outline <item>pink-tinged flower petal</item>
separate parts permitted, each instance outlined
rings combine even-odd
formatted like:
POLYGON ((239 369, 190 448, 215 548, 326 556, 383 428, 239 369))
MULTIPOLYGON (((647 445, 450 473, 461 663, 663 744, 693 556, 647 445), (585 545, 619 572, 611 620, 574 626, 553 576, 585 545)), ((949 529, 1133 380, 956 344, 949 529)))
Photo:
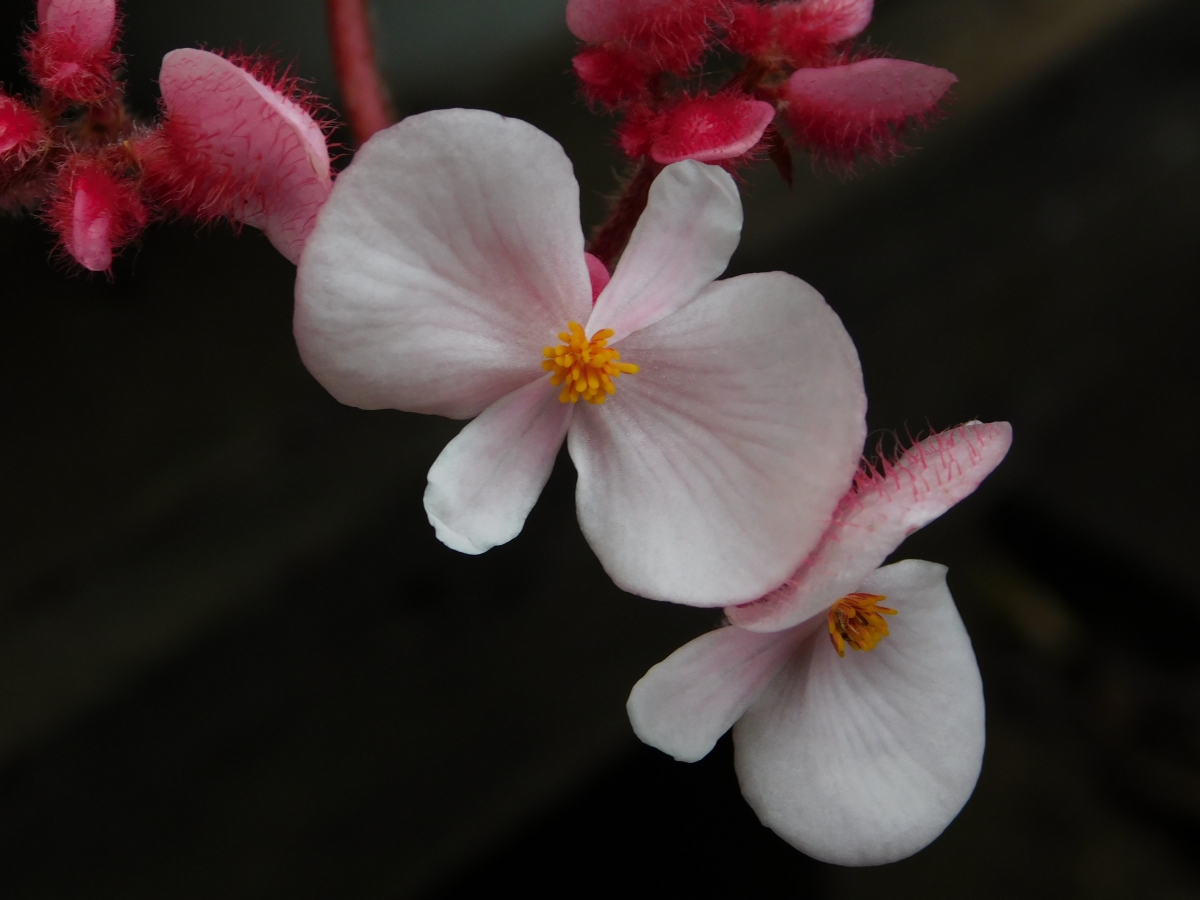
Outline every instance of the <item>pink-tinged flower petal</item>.
POLYGON ((899 133, 910 119, 923 121, 936 114, 938 103, 958 78, 948 71, 904 60, 876 58, 840 66, 799 69, 783 86, 782 95, 788 104, 787 115, 798 139, 820 154, 845 162, 852 161, 856 153, 882 158, 895 153, 900 145, 899 133))
MULTIPOLYGON (((853 478, 865 433, 866 400, 856 350, 836 315, 809 285, 783 272, 742 276, 716 283, 680 311, 618 343, 623 360, 641 366, 639 373, 619 378, 616 395, 603 406, 578 409, 567 443, 578 472, 577 500, 581 528, 610 576, 621 588, 642 596, 699 606, 723 605, 734 597, 750 599, 784 580, 817 542, 828 523, 829 514, 853 478)), ((621 275, 620 268, 599 304, 613 292, 621 275)))
POLYGON ((879 474, 861 473, 853 489, 842 499, 822 540, 791 578, 758 602, 725 610, 731 622, 750 631, 769 632, 788 628, 825 610, 840 597, 859 589, 860 582, 895 550, 907 536, 931 522, 973 492, 1004 458, 1012 442, 1011 425, 1004 423, 969 423, 919 442, 879 474))
POLYGON ((657 134, 651 144, 650 155, 656 162, 667 164, 689 159, 709 163, 732 159, 748 152, 757 144, 775 116, 775 108, 767 102, 721 94, 714 96, 699 96, 685 99, 665 112, 657 134))
POLYGON ((332 181, 328 151, 322 129, 304 109, 229 60, 204 50, 182 49, 166 54, 159 77, 167 123, 163 137, 170 145, 165 177, 180 181, 174 199, 183 213, 203 217, 224 214, 264 231, 274 246, 289 260, 297 262, 320 209, 331 192, 332 181))
POLYGON ((444 449, 429 471, 424 501, 426 511, 440 541, 452 549, 469 554, 480 554, 494 546, 508 542, 517 536, 549 477, 559 448, 564 440, 575 405, 558 402, 559 389, 550 385, 548 378, 535 381, 498 400, 465 427, 444 449))
POLYGON ((743 793, 763 823, 795 847, 816 859, 842 865, 876 865, 908 857, 935 839, 962 808, 974 788, 980 770, 985 737, 982 686, 971 645, 945 583, 945 566, 911 559, 879 570, 858 586, 861 591, 885 595, 898 614, 888 618, 891 634, 869 652, 848 651, 839 659, 825 632, 813 634, 734 727, 735 763, 743 793))
POLYGON ((590 253, 585 253, 585 261, 587 266, 591 288, 594 303, 611 279, 611 275, 603 262, 597 257, 590 253))
POLYGON ((626 706, 634 732, 644 742, 684 762, 695 762, 707 755, 718 740, 737 721, 812 629, 794 629, 766 636, 727 626, 698 637, 649 670, 633 687, 626 706))
POLYGON ((592 305, 573 167, 557 142, 528 124, 480 110, 444 110, 413 116, 371 138, 340 178, 306 247, 297 278, 295 332, 302 358, 315 377, 340 401, 365 408, 389 407, 462 418, 474 416, 501 397, 543 375, 543 350, 570 321, 584 322, 592 305))
POLYGON ((109 48, 113 41, 117 15, 116 0, 38 0, 38 24, 40 32, 72 37, 85 50, 100 50, 109 48))
POLYGON ((739 241, 743 218, 738 190, 729 174, 717 167, 686 161, 666 167, 651 186, 647 206, 634 230, 605 292, 598 299, 587 327, 589 334, 606 327, 615 331, 611 344, 670 315, 690 302, 725 269, 739 241))

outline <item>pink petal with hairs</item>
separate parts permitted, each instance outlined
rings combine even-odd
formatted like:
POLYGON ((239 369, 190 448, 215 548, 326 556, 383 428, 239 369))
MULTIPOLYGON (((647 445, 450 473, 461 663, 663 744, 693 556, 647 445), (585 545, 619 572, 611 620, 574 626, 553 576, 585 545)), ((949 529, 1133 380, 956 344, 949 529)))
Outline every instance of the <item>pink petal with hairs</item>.
POLYGON ((73 37, 85 50, 102 50, 111 46, 116 24, 116 0, 38 0, 38 25, 41 32, 73 37))
POLYGON ((163 102, 171 122, 181 127, 174 133, 189 146, 180 149, 200 167, 209 166, 202 179, 224 185, 231 218, 262 229, 280 252, 295 263, 332 187, 329 154, 321 128, 305 110, 230 61, 207 51, 181 48, 166 55, 160 75, 163 102))
POLYGON ((824 611, 840 597, 857 589, 866 575, 878 567, 907 536, 931 522, 974 491, 1004 458, 1013 440, 1011 426, 1004 422, 985 424, 976 422, 950 429, 918 443, 881 472, 862 472, 833 515, 833 520, 817 546, 790 579, 758 601, 724 610, 732 623, 751 631, 770 632, 786 629, 824 611))

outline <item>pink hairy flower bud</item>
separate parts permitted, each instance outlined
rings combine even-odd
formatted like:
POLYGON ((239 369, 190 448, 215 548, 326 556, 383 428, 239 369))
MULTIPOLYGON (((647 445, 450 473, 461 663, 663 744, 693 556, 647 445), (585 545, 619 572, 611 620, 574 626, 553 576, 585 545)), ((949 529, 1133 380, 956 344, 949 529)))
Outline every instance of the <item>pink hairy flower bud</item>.
POLYGON ((735 92, 684 98, 660 113, 632 115, 620 126, 618 137, 623 150, 632 157, 647 155, 656 162, 664 165, 689 159, 707 163, 725 162, 742 157, 757 145, 775 116, 775 108, 770 104, 735 92))
POLYGON ((28 38, 25 56, 31 77, 41 87, 55 97, 77 102, 94 103, 108 96, 114 88, 114 73, 122 59, 114 49, 117 37, 118 21, 115 0, 38 0, 38 30, 28 38))
POLYGON ((39 152, 45 146, 47 139, 41 120, 34 110, 18 99, 0 92, 0 168, 13 169, 20 167, 28 159, 39 152))
POLYGON ((715 27, 727 17, 724 0, 568 0, 566 15, 568 26, 574 35, 583 41, 594 44, 624 42, 646 56, 661 71, 684 73, 698 65, 714 37, 715 27))
POLYGON ((60 172, 56 190, 41 215, 49 226, 58 236, 62 247, 82 268, 96 272, 110 270, 115 253, 138 237, 149 221, 149 213, 141 199, 136 185, 126 179, 114 174, 98 159, 79 156, 67 161, 60 172))
POLYGON ((829 68, 807 68, 795 72, 782 87, 781 95, 786 103, 786 114, 799 142, 806 146, 817 156, 838 165, 852 165, 857 155, 879 161, 892 157, 903 149, 902 136, 909 122, 925 123, 939 116, 938 104, 958 78, 946 70, 903 60, 877 58, 829 68))
POLYGON ((645 92, 649 76, 639 56, 625 48, 610 45, 584 48, 573 60, 573 67, 580 81, 585 98, 591 103, 612 107, 632 99, 645 92))
POLYGON ((164 114, 164 126, 139 147, 149 189, 169 212, 207 222, 224 217, 263 230, 276 249, 295 263, 333 184, 325 133, 313 114, 319 104, 290 77, 277 75, 266 62, 238 58, 228 59, 206 51, 182 48, 165 56, 160 75, 164 114))
POLYGON ((732 5, 727 40, 732 49, 749 57, 778 57, 797 65, 828 59, 832 46, 857 37, 869 25, 873 11, 873 0, 802 0, 802 2, 784 2, 769 6, 746 2, 732 5))
POLYGON ((115 0, 38 0, 38 25, 40 31, 71 37, 85 50, 97 50, 109 48, 114 44, 117 16, 115 0))

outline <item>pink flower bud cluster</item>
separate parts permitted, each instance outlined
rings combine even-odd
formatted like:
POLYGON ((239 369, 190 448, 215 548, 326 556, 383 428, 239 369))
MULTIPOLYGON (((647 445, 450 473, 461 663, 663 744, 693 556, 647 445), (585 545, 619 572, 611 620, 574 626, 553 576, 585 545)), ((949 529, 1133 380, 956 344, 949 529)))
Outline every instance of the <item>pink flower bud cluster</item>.
POLYGON ((573 33, 587 44, 574 59, 574 68, 588 102, 620 115, 616 142, 631 159, 647 159, 662 165, 690 158, 732 169, 769 154, 789 180, 792 160, 783 132, 790 132, 791 143, 839 169, 848 170, 859 160, 886 161, 902 151, 905 130, 938 117, 938 105, 957 78, 946 70, 871 54, 854 43, 872 19, 873 0, 744 0, 568 0, 567 21, 573 33), (714 83, 712 72, 725 69, 729 76, 714 83))
POLYGON ((115 0, 37 0, 37 28, 28 37, 24 51, 27 72, 37 91, 30 99, 0 93, 0 211, 35 210, 57 237, 60 251, 86 270, 108 272, 121 249, 136 241, 151 221, 180 217, 206 224, 220 219, 261 228, 279 251, 294 262, 333 184, 325 126, 316 118, 321 107, 295 80, 262 60, 195 50, 176 50, 165 57, 159 79, 163 95, 161 121, 140 123, 127 112, 118 70, 122 60, 117 45, 121 23, 115 0))

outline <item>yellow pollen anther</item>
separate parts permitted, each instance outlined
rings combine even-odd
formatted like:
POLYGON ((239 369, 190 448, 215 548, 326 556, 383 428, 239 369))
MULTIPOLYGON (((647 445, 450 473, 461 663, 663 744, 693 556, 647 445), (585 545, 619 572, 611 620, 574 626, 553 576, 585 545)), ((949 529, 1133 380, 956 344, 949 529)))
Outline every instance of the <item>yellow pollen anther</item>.
POLYGON ((840 599, 831 606, 828 613, 828 625, 831 641, 839 656, 844 657, 847 643, 855 650, 870 651, 890 632, 883 615, 897 615, 897 610, 876 605, 886 596, 861 593, 851 593, 840 599))
POLYGON ((601 329, 588 339, 582 326, 575 322, 570 322, 567 331, 558 334, 564 345, 544 347, 543 354, 546 358, 541 366, 551 374, 551 385, 565 385, 558 399, 564 403, 575 403, 581 398, 592 404, 602 404, 617 390, 612 382, 622 374, 636 374, 640 368, 635 364, 620 362, 620 352, 607 346, 607 340, 616 333, 611 329, 601 329))

